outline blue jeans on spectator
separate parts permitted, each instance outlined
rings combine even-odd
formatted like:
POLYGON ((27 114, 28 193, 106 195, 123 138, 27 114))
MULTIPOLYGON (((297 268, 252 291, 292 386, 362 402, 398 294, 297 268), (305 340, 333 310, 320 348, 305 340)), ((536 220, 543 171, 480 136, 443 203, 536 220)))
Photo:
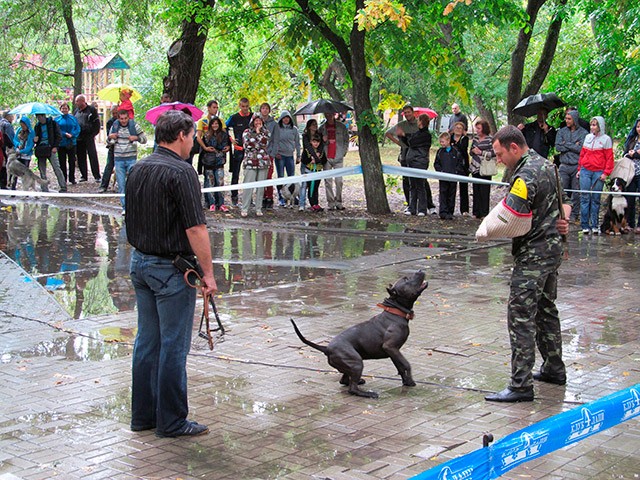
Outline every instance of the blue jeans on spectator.
MULTIPOLYGON (((125 157, 116 157, 114 161, 116 173, 116 178, 118 185, 118 192, 124 195, 126 188, 126 180, 129 172, 136 162, 136 157, 123 158, 125 157)), ((123 195, 120 200, 122 206, 124 210, 125 207, 125 199, 123 195)))
POLYGON ((132 364, 132 406, 131 429, 138 430, 156 428, 157 434, 170 435, 184 428, 188 413, 186 358, 190 348, 196 297, 196 290, 185 283, 183 275, 172 263, 171 259, 144 254, 136 250, 132 255, 130 266, 130 275, 135 290, 138 313, 138 329, 134 345, 132 364))
MULTIPOLYGON (((304 181, 300 183, 299 204, 299 208, 304 210, 306 205, 306 199, 308 184, 304 181)), ((300 171, 302 175, 307 174, 312 172, 302 163, 300 165, 300 171)))
MULTIPOLYGON (((219 167, 204 167, 204 188, 224 186, 224 164, 219 167)), ((224 204, 224 192, 215 192, 213 193, 205 193, 204 195, 207 208, 209 208, 214 205, 218 208, 224 204)))
POLYGON ((603 172, 602 170, 598 171, 591 171, 584 168, 580 168, 580 190, 587 191, 592 191, 595 193, 583 193, 580 195, 581 209, 580 216, 581 228, 584 230, 589 229, 594 230, 599 230, 599 214, 601 199, 601 193, 605 184, 600 178, 603 172))
MULTIPOLYGON (((275 158, 275 164, 278 178, 284 177, 285 170, 288 177, 295 175, 295 162, 293 156, 287 156, 281 155, 281 159, 275 158)), ((281 194, 282 185, 277 186, 279 200, 281 205, 284 205, 284 199, 281 194)))

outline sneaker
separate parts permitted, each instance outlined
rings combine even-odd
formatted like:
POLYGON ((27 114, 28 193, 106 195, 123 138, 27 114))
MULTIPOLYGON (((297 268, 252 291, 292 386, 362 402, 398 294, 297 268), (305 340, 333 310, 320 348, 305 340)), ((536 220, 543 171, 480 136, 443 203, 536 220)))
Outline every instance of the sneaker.
POLYGON ((225 205, 221 205, 222 206, 218 207, 218 210, 225 213, 229 212, 229 208, 225 205))
POLYGON ((597 229, 595 228, 591 230, 592 235, 599 236, 601 232, 600 233, 600 229, 597 229))
POLYGON ((301 206, 300 206, 298 210, 299 212, 303 212, 305 211, 305 207, 301 206))
POLYGON ((101 177, 97 177, 96 179, 95 177, 95 182, 97 183, 101 183, 102 180, 101 177))
POLYGON ((259 211, 256 211, 256 216, 261 217, 263 216, 263 212, 261 210, 257 210, 259 211))
POLYGON ((122 213, 122 216, 125 216, 126 212, 126 211, 124 208, 121 213, 122 213))
POLYGON ((590 234, 591 232, 591 230, 587 228, 583 229, 582 228, 582 233, 586 235, 590 234))
POLYGON ((156 431, 156 436, 162 438, 173 438, 183 436, 197 436, 207 434, 209 433, 209 428, 205 425, 200 424, 194 421, 187 421, 185 426, 177 432, 169 434, 164 433, 156 431))
POLYGON ((101 187, 97 190, 99 194, 100 193, 106 193, 107 189, 108 188, 102 187, 101 187))
POLYGON ((83 179, 82 177, 79 181, 80 183, 87 182, 88 180, 88 179, 83 177, 83 179))
POLYGON ((209 211, 213 211, 214 213, 216 211, 216 207, 215 205, 211 205, 209 208, 209 211))
POLYGON ((429 209, 428 210, 428 214, 434 215, 438 213, 437 212, 435 208, 431 208, 429 209))
POLYGON ((426 216, 427 215, 423 212, 419 212, 417 215, 417 216, 422 217, 426 216))
POLYGON ((335 209, 339 211, 344 211, 345 209, 345 207, 340 205, 341 206, 336 206, 335 209))
POLYGON ((242 211, 241 212, 241 217, 246 217, 248 216, 248 212, 242 211))
POLYGON ((412 215, 411 211, 409 209, 405 209, 404 213, 403 211, 404 215, 406 215, 408 216, 412 215))
POLYGON ((469 212, 462 212, 462 216, 467 217, 471 216, 470 215, 469 212))

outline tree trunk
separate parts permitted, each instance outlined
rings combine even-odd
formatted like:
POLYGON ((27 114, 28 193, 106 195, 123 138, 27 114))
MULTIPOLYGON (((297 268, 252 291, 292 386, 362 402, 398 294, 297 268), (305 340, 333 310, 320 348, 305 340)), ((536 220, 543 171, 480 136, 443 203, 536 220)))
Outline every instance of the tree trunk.
POLYGON ((62 13, 67 29, 67 31, 72 49, 74 62, 74 98, 78 95, 82 94, 83 80, 82 70, 83 66, 82 58, 76 31, 73 20, 72 0, 62 0, 62 13))
MULTIPOLYGON (((368 212, 372 214, 386 214, 390 213, 383 173, 379 147, 376 137, 367 123, 358 121, 359 153, 363 174, 363 181, 368 212)), ((352 66, 351 71, 351 79, 353 83, 353 95, 356 118, 361 120, 366 114, 373 115, 373 110, 370 98, 371 79, 368 77, 365 53, 365 40, 366 34, 365 30, 360 31, 354 22, 350 37, 352 66)), ((356 0, 356 10, 364 9, 364 0, 356 0)))
POLYGON ((497 131, 497 125, 493 111, 488 107, 486 105, 480 95, 477 94, 472 97, 481 117, 489 123, 492 134, 497 131))
MULTIPOLYGON (((535 70, 529 82, 523 90, 523 83, 524 67, 531 38, 539 11, 547 0, 528 0, 526 11, 529 17, 529 23, 519 31, 517 44, 511 56, 511 70, 507 93, 507 112, 509 124, 518 124, 523 118, 514 114, 513 109, 521 99, 538 92, 547 76, 554 57, 562 24, 562 17, 558 16, 552 21, 548 28, 543 51, 535 70)), ((567 0, 559 0, 560 5, 565 5, 567 0)))
MULTIPOLYGON (((385 214, 390 212, 386 193, 379 148, 376 137, 368 125, 363 124, 362 120, 367 114, 374 115, 370 99, 371 80, 367 75, 367 69, 365 53, 365 31, 359 31, 355 21, 351 31, 349 47, 344 39, 331 29, 318 13, 309 6, 308 0, 295 0, 304 15, 335 48, 353 83, 353 96, 355 112, 359 128, 359 154, 363 171, 363 180, 368 213, 376 214, 385 214)), ((356 11, 364 8, 364 0, 356 0, 356 11)))
MULTIPOLYGON (((204 49, 207 38, 207 31, 206 27, 195 21, 195 14, 189 19, 182 22, 182 33, 179 39, 173 42, 167 53, 169 73, 163 78, 164 92, 169 93, 174 101, 178 101, 186 103, 195 103, 204 55, 204 49)), ((213 8, 216 0, 208 0, 205 4, 205 8, 213 8)))

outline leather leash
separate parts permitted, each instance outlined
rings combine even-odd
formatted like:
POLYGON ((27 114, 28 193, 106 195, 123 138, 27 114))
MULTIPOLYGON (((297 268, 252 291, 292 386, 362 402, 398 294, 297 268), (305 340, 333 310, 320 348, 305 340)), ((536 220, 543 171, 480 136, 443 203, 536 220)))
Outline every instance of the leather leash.
POLYGON ((199 273, 193 269, 187 269, 184 274, 184 280, 191 288, 199 288, 203 297, 203 313, 202 311, 198 335, 207 339, 210 350, 214 350, 212 331, 210 327, 210 321, 209 306, 211 306, 219 328, 214 329, 213 332, 221 331, 220 332, 221 337, 226 333, 218 314, 217 308, 213 299, 213 295, 206 293, 205 283, 199 273), (196 279, 196 283, 192 283, 190 277, 191 274, 195 275, 196 279), (206 329, 206 333, 202 333, 203 322, 206 329))

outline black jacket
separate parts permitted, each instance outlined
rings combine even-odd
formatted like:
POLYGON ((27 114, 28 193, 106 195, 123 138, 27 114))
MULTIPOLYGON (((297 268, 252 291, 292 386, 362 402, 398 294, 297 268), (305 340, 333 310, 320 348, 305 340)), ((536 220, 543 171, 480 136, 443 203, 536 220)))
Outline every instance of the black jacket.
MULTIPOLYGON (((58 124, 51 117, 47 117, 45 123, 47 130, 47 141, 49 146, 53 148, 59 147, 62 138, 60 129, 58 124)), ((40 145, 43 139, 42 136, 42 126, 44 125, 37 121, 34 128, 35 136, 39 138, 35 145, 40 145)))
POLYGON ((412 134, 405 136, 398 137, 400 141, 408 147, 408 150, 405 158, 406 166, 412 168, 428 169, 429 165, 429 153, 432 141, 431 134, 427 127, 425 127, 412 134))

